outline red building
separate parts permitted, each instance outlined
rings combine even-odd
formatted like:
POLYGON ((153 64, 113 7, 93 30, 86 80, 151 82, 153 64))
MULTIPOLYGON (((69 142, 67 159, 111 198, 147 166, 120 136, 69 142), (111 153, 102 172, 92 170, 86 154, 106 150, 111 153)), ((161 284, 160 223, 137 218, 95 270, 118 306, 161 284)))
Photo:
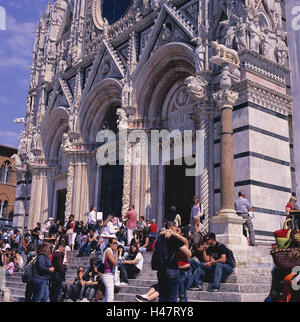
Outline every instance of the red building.
POLYGON ((14 169, 12 156, 17 153, 17 149, 11 147, 0 145, 0 226, 12 226, 12 223, 14 211, 15 198, 16 194, 16 184, 17 186, 15 169, 14 169))

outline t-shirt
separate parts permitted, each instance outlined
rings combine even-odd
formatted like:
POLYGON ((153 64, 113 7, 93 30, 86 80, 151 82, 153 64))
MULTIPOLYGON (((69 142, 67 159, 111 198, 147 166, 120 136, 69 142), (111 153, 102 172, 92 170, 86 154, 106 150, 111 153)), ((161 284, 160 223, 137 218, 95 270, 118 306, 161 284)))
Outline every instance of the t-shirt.
POLYGON ((35 234, 32 234, 32 238, 35 240, 39 239, 39 235, 36 234, 37 232, 38 234, 42 231, 36 227, 36 228, 31 231, 35 233, 35 234))
POLYGON ((217 260, 221 258, 221 255, 225 254, 226 256, 226 261, 225 263, 230 265, 228 261, 227 254, 227 250, 226 246, 217 242, 215 246, 209 246, 206 252, 208 256, 209 255, 212 256, 214 260, 217 260))
POLYGON ((157 224, 156 223, 152 223, 150 226, 151 232, 155 233, 156 231, 157 233, 157 224))
POLYGON ((135 265, 140 271, 143 269, 143 262, 144 260, 142 255, 140 252, 136 255, 136 259, 138 259, 138 261, 139 262, 135 263, 135 265))

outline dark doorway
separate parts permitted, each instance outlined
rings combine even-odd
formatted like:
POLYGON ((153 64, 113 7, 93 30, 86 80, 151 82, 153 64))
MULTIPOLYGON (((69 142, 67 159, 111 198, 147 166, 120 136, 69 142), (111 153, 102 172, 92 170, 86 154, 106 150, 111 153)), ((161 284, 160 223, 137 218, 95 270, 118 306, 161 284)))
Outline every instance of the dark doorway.
POLYGON ((65 220, 65 205, 66 201, 67 189, 57 190, 57 211, 56 220, 58 219, 60 222, 60 224, 64 224, 65 220))
POLYGON ((116 216, 121 217, 122 208, 123 186, 123 181, 124 167, 120 165, 109 165, 101 168, 101 184, 100 197, 98 207, 98 211, 103 212, 103 219, 106 219, 109 214, 115 213, 116 216))
POLYGON ((165 166, 165 213, 167 213, 171 206, 176 206, 177 211, 180 215, 182 220, 182 224, 185 225, 189 224, 190 217, 190 213, 193 200, 193 196, 195 195, 195 177, 186 176, 185 169, 186 171, 187 167, 183 165, 181 166, 172 165, 168 166, 165 166))

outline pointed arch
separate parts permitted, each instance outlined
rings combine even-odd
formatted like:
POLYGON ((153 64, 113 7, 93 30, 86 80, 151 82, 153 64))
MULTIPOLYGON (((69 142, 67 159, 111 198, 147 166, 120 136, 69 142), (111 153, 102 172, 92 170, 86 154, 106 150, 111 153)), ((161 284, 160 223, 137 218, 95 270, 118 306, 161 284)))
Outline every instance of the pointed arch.
POLYGON ((122 102, 122 88, 121 83, 117 80, 108 78, 102 81, 95 86, 87 96, 84 101, 80 109, 79 118, 79 125, 84 142, 89 143, 95 143, 96 139, 97 133, 100 129, 106 114, 110 108, 114 108, 117 106, 121 106, 122 102))
POLYGON ((63 107, 59 107, 54 109, 50 115, 45 119, 42 128, 41 137, 41 141, 43 148, 44 154, 46 158, 54 158, 58 156, 59 149, 62 142, 62 137, 63 133, 67 132, 68 128, 69 113, 67 109, 63 107))
POLYGON ((184 81, 185 78, 195 73, 194 58, 193 48, 187 44, 181 43, 170 43, 159 48, 155 54, 153 54, 141 70, 135 83, 135 91, 133 96, 136 100, 136 103, 138 107, 138 117, 155 117, 161 115, 164 100, 167 94, 174 84, 179 81, 184 81))

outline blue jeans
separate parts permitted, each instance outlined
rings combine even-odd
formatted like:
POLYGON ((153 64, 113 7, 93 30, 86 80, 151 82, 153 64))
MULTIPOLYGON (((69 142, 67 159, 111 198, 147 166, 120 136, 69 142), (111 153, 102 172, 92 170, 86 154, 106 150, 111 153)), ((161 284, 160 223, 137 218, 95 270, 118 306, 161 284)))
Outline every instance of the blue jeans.
POLYGON ((195 261, 194 259, 190 259, 189 261, 190 265, 190 276, 187 287, 189 289, 193 287, 197 287, 198 286, 202 283, 199 278, 199 273, 198 266, 199 262, 195 261))
POLYGON ((157 272, 158 283, 159 287, 159 302, 177 302, 179 289, 180 281, 180 274, 178 269, 168 269, 166 270, 161 270, 157 272))
POLYGON ((33 280, 33 297, 32 302, 49 302, 49 280, 46 280, 35 277, 33 280))
POLYGON ((208 267, 205 266, 205 263, 201 262, 202 263, 198 263, 198 275, 197 277, 199 281, 198 285, 202 285, 203 284, 203 280, 206 272, 210 272, 214 273, 212 287, 219 289, 223 275, 229 275, 233 272, 233 268, 230 265, 222 263, 217 263, 208 267))
POLYGON ((89 256, 90 253, 92 248, 97 249, 97 243, 94 241, 90 242, 86 242, 80 249, 79 254, 82 255, 89 256))
POLYGON ((180 270, 180 279, 179 294, 180 302, 188 302, 187 289, 189 282, 191 274, 190 273, 190 269, 185 269, 187 270, 180 270))

